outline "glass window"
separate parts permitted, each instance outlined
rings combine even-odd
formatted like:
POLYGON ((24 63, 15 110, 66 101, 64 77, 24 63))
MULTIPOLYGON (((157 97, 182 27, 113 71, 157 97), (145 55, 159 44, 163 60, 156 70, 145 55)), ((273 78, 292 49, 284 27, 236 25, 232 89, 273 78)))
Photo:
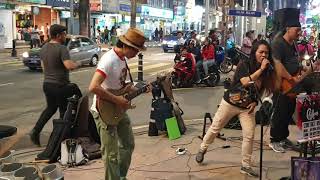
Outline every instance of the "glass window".
POLYGON ((70 48, 71 49, 80 48, 81 47, 80 40, 78 39, 72 39, 70 43, 69 49, 70 48))
POLYGON ((92 41, 88 38, 81 38, 81 45, 85 47, 86 46, 88 46, 93 45, 93 41, 92 41))

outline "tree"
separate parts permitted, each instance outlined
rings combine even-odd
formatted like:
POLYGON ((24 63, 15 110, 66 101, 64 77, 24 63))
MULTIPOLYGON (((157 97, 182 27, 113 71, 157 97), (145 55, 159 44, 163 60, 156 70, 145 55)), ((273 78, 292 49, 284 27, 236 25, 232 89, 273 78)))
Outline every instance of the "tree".
POLYGON ((89 38, 90 21, 90 17, 89 4, 89 0, 80 0, 79 9, 79 23, 80 31, 79 29, 80 35, 88 36, 89 38))

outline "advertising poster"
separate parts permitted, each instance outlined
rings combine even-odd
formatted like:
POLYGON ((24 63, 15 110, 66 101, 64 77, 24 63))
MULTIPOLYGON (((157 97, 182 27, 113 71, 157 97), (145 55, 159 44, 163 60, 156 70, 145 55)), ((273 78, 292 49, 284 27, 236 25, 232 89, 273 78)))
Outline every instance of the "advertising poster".
POLYGON ((12 48, 13 32, 13 25, 12 18, 13 14, 11 10, 1 10, 0 13, 0 49, 7 48, 12 48))

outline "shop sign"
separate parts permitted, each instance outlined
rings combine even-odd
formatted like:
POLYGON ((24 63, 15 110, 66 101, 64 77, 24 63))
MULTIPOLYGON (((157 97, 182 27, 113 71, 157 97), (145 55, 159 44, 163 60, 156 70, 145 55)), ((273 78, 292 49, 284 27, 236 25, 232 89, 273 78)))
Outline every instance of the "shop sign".
POLYGON ((65 18, 70 18, 71 16, 70 11, 61 11, 60 14, 60 18, 67 19, 65 18))
POLYGON ((102 3, 102 11, 104 11, 110 13, 118 13, 119 11, 119 0, 103 0, 102 3))
POLYGON ((172 10, 160 9, 147 6, 145 6, 143 5, 141 9, 141 14, 144 16, 155 17, 169 19, 173 19, 173 12, 172 10))
POLYGON ((102 9, 101 4, 101 0, 90 0, 89 4, 90 6, 90 11, 101 11, 102 9))
POLYGON ((185 14, 185 7, 183 6, 174 6, 174 15, 177 16, 184 16, 185 14))
POLYGON ((70 5, 70 0, 47 0, 47 5, 54 7, 68 7, 69 9, 70 5))
POLYGON ((19 2, 33 3, 38 4, 46 4, 46 0, 16 0, 19 2))
MULTIPOLYGON (((125 4, 120 4, 120 11, 125 12, 131 12, 131 5, 125 4)), ((137 5, 136 12, 136 13, 140 14, 138 13, 141 13, 141 6, 137 5)))
POLYGON ((14 4, 10 4, 0 3, 0 9, 15 9, 15 5, 14 4))

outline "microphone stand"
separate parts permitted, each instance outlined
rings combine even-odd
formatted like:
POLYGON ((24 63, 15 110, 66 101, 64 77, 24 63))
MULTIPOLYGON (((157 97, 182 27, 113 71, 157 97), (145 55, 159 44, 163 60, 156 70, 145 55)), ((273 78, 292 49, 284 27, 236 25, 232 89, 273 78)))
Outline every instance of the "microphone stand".
MULTIPOLYGON (((261 125, 260 132, 260 156, 259 173, 259 179, 262 180, 262 171, 263 153, 263 131, 264 121, 262 120, 264 117, 263 118, 261 114, 260 121, 260 127, 261 125)), ((263 106, 263 101, 262 101, 258 91, 257 87, 253 81, 251 81, 252 86, 254 86, 253 90, 255 94, 255 95, 258 99, 258 100, 261 104, 261 111, 264 113, 268 113, 268 112, 265 108, 267 107, 263 106)), ((273 103, 270 113, 265 117, 268 117, 268 123, 273 117, 275 108, 278 102, 278 99, 277 102, 275 104, 273 103)))

